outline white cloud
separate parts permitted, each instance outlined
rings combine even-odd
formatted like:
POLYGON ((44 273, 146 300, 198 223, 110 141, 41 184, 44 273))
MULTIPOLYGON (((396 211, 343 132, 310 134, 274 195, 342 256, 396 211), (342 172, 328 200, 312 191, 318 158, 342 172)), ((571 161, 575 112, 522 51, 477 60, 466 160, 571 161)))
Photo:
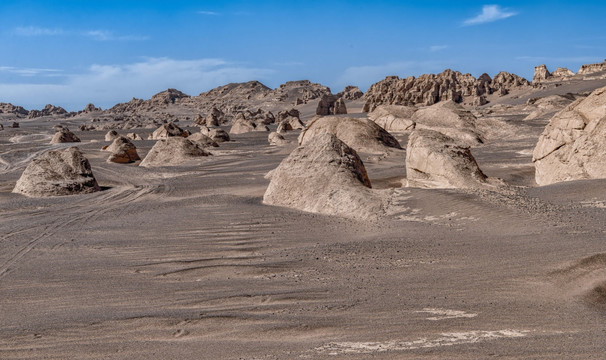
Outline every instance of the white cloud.
POLYGON ((439 51, 444 50, 450 47, 451 46, 445 45, 432 45, 434 46, 430 46, 429 49, 431 52, 435 52, 439 51))
POLYGON ((122 65, 92 65, 86 73, 65 76, 61 83, 15 84, 0 84, 0 98, 2 102, 9 102, 31 108, 39 108, 48 103, 62 106, 70 110, 78 110, 84 107, 87 103, 92 102, 105 108, 110 107, 119 102, 129 101, 132 97, 147 98, 160 91, 170 88, 176 88, 189 94, 194 95, 220 85, 232 82, 241 82, 253 80, 265 80, 273 70, 249 67, 219 59, 178 60, 167 58, 151 58, 141 62, 122 65))
POLYGON ((66 34, 64 30, 57 28, 54 29, 37 27, 33 26, 28 26, 26 27, 18 27, 13 30, 13 34, 20 36, 53 36, 66 34))
POLYGON ((482 13, 473 18, 468 19, 463 22, 463 26, 475 25, 487 23, 492 22, 511 17, 517 15, 517 13, 505 8, 502 8, 498 5, 484 5, 482 8, 482 13))
POLYGON ((52 76, 60 76, 62 71, 57 69, 35 68, 24 68, 8 66, 0 66, 0 73, 6 73, 15 74, 26 77, 41 76, 51 77, 52 76))
POLYGON ((219 13, 211 11, 198 11, 197 13, 202 15, 206 15, 215 16, 219 15, 219 13))
POLYGON ((121 41, 141 41, 148 40, 148 37, 144 36, 130 35, 116 35, 112 32, 107 30, 89 30, 91 31, 86 31, 82 33, 83 35, 91 38, 98 41, 110 41, 114 40, 121 41))

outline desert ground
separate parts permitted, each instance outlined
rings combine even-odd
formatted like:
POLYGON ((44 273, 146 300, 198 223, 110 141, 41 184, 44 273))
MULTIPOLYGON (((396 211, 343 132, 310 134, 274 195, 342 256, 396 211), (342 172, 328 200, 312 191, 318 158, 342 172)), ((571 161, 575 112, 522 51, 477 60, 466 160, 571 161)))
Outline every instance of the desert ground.
MULTIPOLYGON (((173 167, 144 167, 106 162, 104 130, 77 131, 91 117, 19 119, 20 128, 11 128, 6 117, 0 143, 0 359, 346 359, 603 359, 606 348, 606 179, 588 179, 537 186, 531 152, 556 109, 529 120, 528 99, 587 92, 606 85, 606 79, 569 81, 558 87, 530 88, 501 97, 489 97, 489 104, 466 107, 478 113, 491 134, 484 143, 470 148, 479 166, 488 177, 500 178, 507 185, 500 189, 441 189, 406 186, 405 149, 389 151, 382 155, 359 152, 374 191, 389 191, 390 210, 372 219, 306 212, 262 203, 270 181, 265 176, 297 147, 298 130, 285 132, 286 146, 270 146, 263 130, 234 135, 206 156, 173 167), (102 191, 92 193, 38 198, 11 193, 28 162, 50 149, 60 149, 75 145, 85 154, 102 191), (73 129, 82 142, 49 144, 58 123, 73 129)), ((134 129, 144 140, 134 141, 142 159, 156 142, 147 138, 155 128, 134 129)), ((363 100, 347 100, 348 117, 366 118, 363 100)), ((305 124, 313 118, 316 102, 296 106, 305 124)), ((409 133, 392 133, 406 149, 409 133)), ((194 124, 181 121, 180 126, 195 132, 194 124)))

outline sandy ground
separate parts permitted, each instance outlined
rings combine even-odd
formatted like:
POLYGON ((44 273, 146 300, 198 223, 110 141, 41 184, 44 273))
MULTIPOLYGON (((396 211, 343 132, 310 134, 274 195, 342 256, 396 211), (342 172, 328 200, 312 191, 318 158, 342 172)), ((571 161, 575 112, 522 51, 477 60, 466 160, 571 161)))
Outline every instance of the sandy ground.
MULTIPOLYGON (((51 123, 40 120, 21 122, 21 128, 0 131, 0 359, 455 359, 603 359, 606 348, 606 297, 600 290, 606 282, 606 203, 606 180, 578 181, 536 188, 530 153, 547 120, 523 121, 524 114, 504 117, 521 134, 471 150, 487 175, 500 177, 515 187, 500 193, 400 188, 393 198, 398 210, 376 221, 357 221, 262 205, 262 196, 269 182, 264 178, 295 146, 269 147, 266 133, 241 134, 212 152, 213 156, 174 168, 151 168, 105 163, 103 132, 76 132, 103 191, 93 194, 33 200, 10 192, 28 161, 36 154, 49 149, 51 123)), ((405 175, 403 151, 384 158, 362 156, 375 188, 398 187, 405 175)), ((142 158, 154 143, 148 140, 135 142, 142 158)), ((297 132, 286 137, 295 143, 297 132)), ((138 131, 145 139, 150 130, 138 131)))

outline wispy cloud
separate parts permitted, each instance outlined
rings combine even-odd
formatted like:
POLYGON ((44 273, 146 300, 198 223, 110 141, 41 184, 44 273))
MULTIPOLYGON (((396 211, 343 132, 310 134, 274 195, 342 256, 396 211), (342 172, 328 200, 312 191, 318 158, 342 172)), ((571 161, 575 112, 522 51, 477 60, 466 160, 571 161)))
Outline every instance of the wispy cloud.
POLYGON ((218 16, 219 14, 218 12, 210 11, 197 11, 197 13, 201 15, 218 16))
POLYGON ((518 13, 506 8, 502 8, 498 5, 484 5, 480 14, 475 17, 465 20, 463 23, 464 26, 476 25, 481 24, 488 23, 508 18, 517 15, 518 13))
POLYGON ((13 35, 24 36, 53 36, 66 34, 64 30, 59 28, 44 28, 33 26, 28 26, 24 27, 16 27, 13 31, 13 35))
POLYGON ((29 68, 6 66, 0 66, 0 73, 6 73, 15 74, 26 77, 41 76, 50 77, 61 76, 62 70, 57 69, 37 68, 29 68))
POLYGON ((143 41, 150 39, 146 36, 130 35, 116 35, 112 32, 107 30, 89 30, 91 31, 86 31, 82 33, 83 35, 98 41, 143 41))
POLYGON ((208 59, 180 60, 168 58, 150 58, 136 63, 117 65, 91 65, 85 73, 68 75, 58 83, 40 81, 36 84, 25 83, 9 84, 0 84, 0 99, 29 108, 38 108, 48 103, 59 105, 71 110, 82 109, 86 103, 92 102, 103 107, 110 107, 119 102, 127 101, 133 97, 148 98, 157 92, 170 88, 176 88, 193 95, 230 82, 241 82, 253 80, 266 80, 273 74, 272 70, 252 67, 220 59, 208 59))
POLYGON ((450 47, 449 45, 434 45, 429 47, 429 51, 434 52, 435 52, 439 51, 444 50, 450 47))

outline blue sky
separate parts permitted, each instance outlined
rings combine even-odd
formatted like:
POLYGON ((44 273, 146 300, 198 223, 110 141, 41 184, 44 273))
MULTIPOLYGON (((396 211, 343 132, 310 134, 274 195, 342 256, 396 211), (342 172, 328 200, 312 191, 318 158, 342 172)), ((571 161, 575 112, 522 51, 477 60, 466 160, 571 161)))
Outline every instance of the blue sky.
POLYGON ((10 102, 30 108, 40 108, 49 102, 75 111, 90 102, 105 108, 134 97, 146 98, 171 86, 193 95, 230 82, 258 80, 273 88, 288 80, 307 79, 327 85, 336 93, 350 83, 364 89, 388 75, 408 76, 440 71, 450 68, 478 76, 485 72, 493 76, 503 69, 531 79, 534 65, 545 63, 551 70, 560 65, 576 72, 581 64, 603 61, 606 56, 606 35, 603 30, 603 20, 606 15, 606 1, 372 1, 169 1, 57 0, 51 1, 1 0, 0 8, 0 102, 10 102))

